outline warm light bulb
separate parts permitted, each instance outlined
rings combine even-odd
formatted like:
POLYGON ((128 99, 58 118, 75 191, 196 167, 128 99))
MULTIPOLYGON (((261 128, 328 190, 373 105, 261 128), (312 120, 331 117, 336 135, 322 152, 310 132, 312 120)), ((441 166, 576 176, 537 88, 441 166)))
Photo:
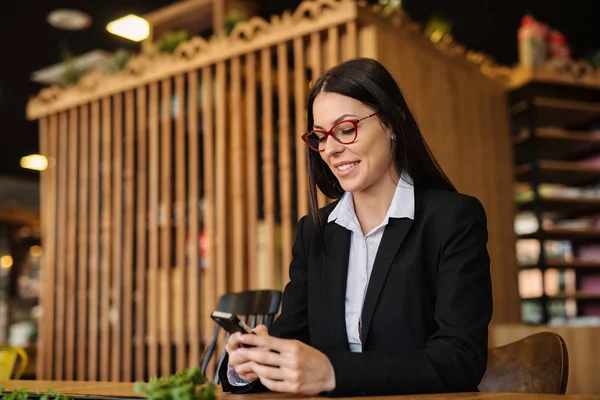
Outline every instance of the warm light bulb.
POLYGON ((45 170, 48 166, 48 160, 45 156, 38 154, 32 154, 21 158, 20 163, 21 167, 26 169, 30 169, 34 170, 41 171, 45 170))
POLYGON ((13 263, 13 258, 9 255, 5 255, 1 257, 0 258, 0 267, 4 269, 7 269, 12 267, 13 263))
POLYGON ((30 251, 30 255, 33 257, 38 257, 42 254, 42 250, 41 246, 37 245, 33 245, 35 246, 31 246, 30 251))
POLYGON ((107 26, 107 30, 111 33, 125 38, 134 41, 138 42, 147 38, 150 32, 150 27, 148 21, 136 15, 131 14, 111 22, 107 26))

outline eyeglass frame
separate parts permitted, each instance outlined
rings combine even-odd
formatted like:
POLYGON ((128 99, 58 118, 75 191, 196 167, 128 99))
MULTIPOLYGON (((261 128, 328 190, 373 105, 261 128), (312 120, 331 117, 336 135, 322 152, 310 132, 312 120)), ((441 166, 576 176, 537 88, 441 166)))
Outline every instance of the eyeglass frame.
POLYGON ((332 126, 328 131, 323 130, 319 129, 314 129, 306 133, 301 136, 302 139, 311 150, 318 152, 322 152, 326 149, 319 150, 314 148, 309 144, 308 140, 308 136, 313 133, 318 132, 324 134, 325 142, 327 141, 327 137, 330 136, 334 138, 334 140, 343 145, 348 145, 352 144, 357 141, 358 135, 358 124, 362 121, 372 117, 380 113, 379 112, 375 112, 363 118, 355 119, 347 119, 340 121, 332 126), (340 141, 332 132, 339 124, 350 122, 354 125, 355 133, 354 139, 350 142, 346 143, 340 141))

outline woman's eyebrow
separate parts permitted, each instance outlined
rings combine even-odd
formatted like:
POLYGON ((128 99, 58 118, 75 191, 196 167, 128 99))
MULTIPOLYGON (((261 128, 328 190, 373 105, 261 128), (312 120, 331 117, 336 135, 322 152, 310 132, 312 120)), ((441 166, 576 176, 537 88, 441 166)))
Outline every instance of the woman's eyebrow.
MULTIPOLYGON (((343 114, 334 121, 333 125, 337 124, 338 123, 344 119, 351 116, 354 117, 358 117, 354 114, 343 114)), ((314 125, 314 128, 323 129, 325 129, 324 128, 318 125, 314 125)))

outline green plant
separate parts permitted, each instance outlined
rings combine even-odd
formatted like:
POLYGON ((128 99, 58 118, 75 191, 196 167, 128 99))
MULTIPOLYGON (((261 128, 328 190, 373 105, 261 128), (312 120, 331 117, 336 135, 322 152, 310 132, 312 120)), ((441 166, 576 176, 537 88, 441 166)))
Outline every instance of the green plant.
POLYGON ((190 37, 189 33, 185 30, 174 31, 166 32, 162 37, 156 44, 157 51, 169 53, 173 53, 180 43, 187 41, 190 37))
MULTIPOLYGON (((24 389, 18 389, 13 391, 9 393, 4 393, 4 387, 0 384, 0 397, 4 400, 27 400, 29 397, 29 393, 24 389)), ((57 392, 55 393, 50 389, 40 397, 39 400, 51 400, 49 399, 58 400, 69 400, 69 396, 57 392)), ((35 394, 39 395, 42 393, 38 392, 35 394)))
POLYGON ((175 374, 165 377, 154 377, 148 383, 142 382, 137 382, 134 387, 135 391, 150 400, 215 400, 215 384, 206 384, 206 378, 201 373, 198 368, 191 368, 175 374))
POLYGON ((238 23, 243 21, 247 19, 247 15, 240 11, 234 9, 229 12, 224 19, 223 24, 223 30, 224 34, 228 36, 232 32, 234 28, 238 23))
POLYGON ((133 54, 123 49, 119 49, 114 53, 113 57, 109 58, 103 65, 102 70, 104 74, 111 74, 115 73, 119 71, 124 67, 133 54))
POLYGON ((425 25, 425 35, 430 38, 432 42, 437 43, 446 38, 452 39, 451 34, 453 26, 453 23, 448 19, 438 12, 436 12, 429 18, 425 25))

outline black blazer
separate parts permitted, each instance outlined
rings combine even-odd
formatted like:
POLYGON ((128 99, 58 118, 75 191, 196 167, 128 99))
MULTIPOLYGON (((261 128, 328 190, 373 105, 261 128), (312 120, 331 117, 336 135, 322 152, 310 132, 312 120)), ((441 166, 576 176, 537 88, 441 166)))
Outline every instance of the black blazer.
MULTIPOLYGON (((349 352, 345 320, 345 296, 351 232, 333 222, 326 223, 327 217, 337 202, 324 208, 324 229, 325 255, 311 217, 305 216, 299 221, 290 269, 290 281, 284 290, 281 313, 269 330, 271 335, 300 340, 316 348, 329 357, 335 371, 336 389, 327 395, 367 395, 475 391, 486 369, 488 341, 488 326, 492 313, 490 262, 487 250, 487 225, 485 212, 480 202, 472 197, 448 191, 415 188, 415 220, 390 218, 377 253, 362 310, 363 332, 363 353, 349 352)), ((227 382, 225 359, 220 375, 224 392, 244 393, 266 390, 258 381, 244 387, 233 387, 227 382)))

